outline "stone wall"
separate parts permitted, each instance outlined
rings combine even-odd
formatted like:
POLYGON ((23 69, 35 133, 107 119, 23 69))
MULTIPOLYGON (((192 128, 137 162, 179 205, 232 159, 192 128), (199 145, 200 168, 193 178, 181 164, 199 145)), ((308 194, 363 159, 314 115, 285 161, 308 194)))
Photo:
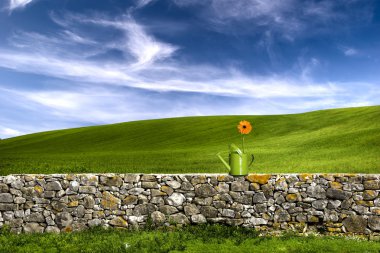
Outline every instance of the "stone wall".
POLYGON ((7 225, 15 232, 50 232, 73 231, 95 226, 128 227, 143 226, 149 224, 168 226, 181 224, 220 223, 236 226, 253 227, 259 230, 289 230, 304 231, 314 229, 334 233, 344 233, 375 234, 380 230, 380 199, 379 195, 380 183, 380 175, 336 174, 283 174, 275 175, 253 174, 243 177, 233 177, 228 175, 204 174, 191 175, 111 174, 68 174, 66 175, 12 175, 0 177, 0 227, 7 225))

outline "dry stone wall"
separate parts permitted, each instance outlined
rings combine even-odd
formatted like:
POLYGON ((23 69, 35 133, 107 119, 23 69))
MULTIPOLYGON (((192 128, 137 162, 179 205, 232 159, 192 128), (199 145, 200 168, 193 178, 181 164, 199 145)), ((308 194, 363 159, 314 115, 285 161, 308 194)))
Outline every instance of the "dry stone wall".
POLYGON ((209 223, 221 223, 234 226, 251 227, 261 231, 284 230, 306 231, 315 229, 329 233, 353 233, 373 235, 380 231, 380 175, 338 174, 281 174, 275 175, 253 174, 243 177, 234 177, 224 174, 168 175, 137 174, 67 174, 63 175, 12 175, 0 177, 0 227, 7 225, 15 232, 51 232, 74 231, 96 226, 115 227, 139 227, 148 225, 163 226, 209 223))

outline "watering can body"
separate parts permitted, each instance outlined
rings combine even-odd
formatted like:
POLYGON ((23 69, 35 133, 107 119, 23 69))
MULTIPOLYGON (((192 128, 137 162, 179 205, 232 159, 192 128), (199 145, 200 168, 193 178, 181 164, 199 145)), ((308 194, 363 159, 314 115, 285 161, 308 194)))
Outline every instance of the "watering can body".
POLYGON ((252 163, 254 159, 254 155, 252 154, 247 154, 242 152, 236 145, 232 144, 230 146, 229 161, 228 163, 224 160, 220 154, 224 152, 219 152, 217 155, 229 171, 229 174, 235 176, 241 176, 248 175, 248 169, 249 167, 252 163))

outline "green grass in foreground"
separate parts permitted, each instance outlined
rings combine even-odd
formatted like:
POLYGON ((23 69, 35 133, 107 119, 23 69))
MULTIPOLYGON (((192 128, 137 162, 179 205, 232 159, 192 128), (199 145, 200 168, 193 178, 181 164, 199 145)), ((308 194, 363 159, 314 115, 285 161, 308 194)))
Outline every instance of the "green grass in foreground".
POLYGON ((278 237, 267 236, 260 238, 254 230, 214 225, 205 226, 192 226, 171 231, 139 231, 94 229, 88 231, 59 234, 22 234, 18 235, 3 231, 0 235, 0 252, 90 252, 131 252, 135 253, 142 252, 152 253, 157 252, 217 252, 221 253, 240 252, 350 252, 380 252, 380 242, 362 240, 342 237, 314 236, 304 237, 288 234, 278 237))
POLYGON ((253 131, 246 139, 246 150, 255 154, 256 160, 250 172, 269 173, 292 173, 297 172, 380 173, 380 106, 327 110, 299 114, 259 116, 216 116, 176 118, 140 121, 46 132, 27 135, 0 141, 0 174, 21 173, 116 172, 125 173, 131 172, 148 173, 208 173, 225 172, 224 166, 215 155, 219 151, 227 151, 230 143, 240 144, 240 137, 235 127, 241 119, 249 120, 253 125, 253 131))

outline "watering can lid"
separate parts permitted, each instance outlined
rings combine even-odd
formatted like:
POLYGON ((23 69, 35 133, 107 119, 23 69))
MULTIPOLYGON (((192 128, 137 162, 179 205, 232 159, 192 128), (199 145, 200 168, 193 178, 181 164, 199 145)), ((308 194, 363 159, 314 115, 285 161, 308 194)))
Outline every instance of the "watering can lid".
POLYGON ((235 152, 239 154, 240 155, 242 155, 242 151, 234 144, 230 144, 230 152, 235 152))

